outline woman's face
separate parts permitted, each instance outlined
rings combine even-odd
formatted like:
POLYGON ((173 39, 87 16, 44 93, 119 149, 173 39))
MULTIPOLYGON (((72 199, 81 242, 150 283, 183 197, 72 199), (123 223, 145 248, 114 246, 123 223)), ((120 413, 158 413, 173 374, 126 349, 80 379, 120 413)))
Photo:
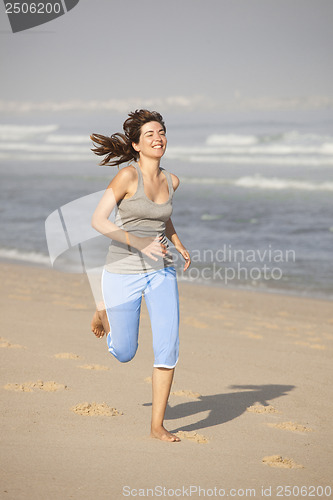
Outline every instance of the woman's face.
POLYGON ((140 156, 145 156, 151 158, 161 158, 164 154, 166 149, 167 143, 166 135, 162 125, 159 122, 153 121, 145 124, 141 127, 141 132, 140 139, 138 144, 132 143, 133 148, 138 152, 139 152, 140 156))

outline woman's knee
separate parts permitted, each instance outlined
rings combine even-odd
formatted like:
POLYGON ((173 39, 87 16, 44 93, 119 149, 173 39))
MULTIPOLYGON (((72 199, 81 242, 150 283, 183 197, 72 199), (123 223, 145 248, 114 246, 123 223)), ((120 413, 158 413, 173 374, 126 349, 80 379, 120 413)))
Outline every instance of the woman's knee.
POLYGON ((111 343, 113 342, 108 342, 108 345, 109 351, 118 361, 122 363, 126 363, 132 360, 137 352, 138 344, 134 346, 126 346, 126 348, 118 348, 111 343))
POLYGON ((133 351, 129 351, 124 353, 117 353, 117 355, 115 355, 116 359, 122 363, 126 363, 132 360, 136 354, 137 348, 133 351))

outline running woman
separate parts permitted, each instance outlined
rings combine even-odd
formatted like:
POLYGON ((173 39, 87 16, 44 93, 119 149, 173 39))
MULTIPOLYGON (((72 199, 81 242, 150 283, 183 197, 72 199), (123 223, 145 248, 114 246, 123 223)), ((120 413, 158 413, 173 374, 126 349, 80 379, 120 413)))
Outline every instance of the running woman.
POLYGON ((169 250, 168 239, 185 260, 184 271, 191 265, 190 254, 180 241, 171 220, 173 195, 179 185, 179 178, 161 167, 160 162, 167 147, 166 128, 162 117, 158 112, 141 109, 129 114, 123 125, 124 133, 116 133, 109 137, 97 134, 90 135, 95 147, 94 153, 105 157, 99 165, 118 166, 126 162, 131 164, 120 169, 108 186, 92 217, 92 227, 112 239, 102 275, 103 305, 96 310, 92 323, 92 330, 99 339, 106 334, 109 352, 121 362, 129 362, 137 351, 142 294, 145 299, 150 318, 153 336, 154 363, 152 379, 152 403, 151 436, 166 441, 181 441, 177 436, 167 431, 163 424, 175 368, 178 361, 179 345, 179 301, 177 280, 173 257, 169 250), (115 223, 108 219, 115 208, 116 212, 115 223))

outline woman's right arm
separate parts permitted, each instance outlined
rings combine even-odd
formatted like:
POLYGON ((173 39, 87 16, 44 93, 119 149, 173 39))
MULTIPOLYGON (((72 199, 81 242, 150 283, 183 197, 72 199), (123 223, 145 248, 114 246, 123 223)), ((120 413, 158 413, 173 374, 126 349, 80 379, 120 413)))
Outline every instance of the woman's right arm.
POLYGON ((158 241, 162 238, 160 237, 153 238, 151 237, 140 238, 121 229, 109 220, 110 214, 120 200, 129 192, 131 187, 136 183, 137 178, 134 170, 130 167, 123 167, 117 174, 110 183, 93 214, 91 222, 92 227, 102 234, 125 245, 128 244, 155 260, 159 260, 152 255, 164 255, 166 251, 166 247, 158 241))
POLYGON ((110 215, 118 202, 126 195, 131 184, 133 176, 129 168, 122 168, 113 179, 108 186, 94 212, 92 217, 91 224, 94 229, 108 237, 127 245, 126 231, 123 230, 109 220, 110 215))

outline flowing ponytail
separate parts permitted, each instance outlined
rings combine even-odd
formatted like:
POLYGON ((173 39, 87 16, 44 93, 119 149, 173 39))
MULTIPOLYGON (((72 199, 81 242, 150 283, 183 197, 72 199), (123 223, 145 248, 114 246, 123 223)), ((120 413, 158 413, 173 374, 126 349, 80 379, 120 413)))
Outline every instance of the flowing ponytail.
POLYGON ((99 144, 95 149, 90 149, 97 155, 106 157, 98 164, 101 166, 116 166, 124 162, 128 162, 135 159, 135 151, 125 135, 120 133, 116 133, 110 136, 112 137, 105 136, 98 134, 93 134, 89 137, 93 142, 99 144))
POLYGON ((131 113, 129 113, 129 118, 124 122, 123 127, 125 134, 119 133, 115 133, 109 137, 98 134, 94 134, 90 135, 90 138, 93 142, 99 144, 94 149, 90 149, 97 155, 106 157, 98 164, 101 166, 118 166, 122 163, 126 162, 135 161, 139 158, 139 153, 133 148, 132 143, 138 144, 140 139, 141 127, 146 123, 153 121, 159 122, 166 133, 166 128, 162 117, 158 112, 141 109, 131 113))

